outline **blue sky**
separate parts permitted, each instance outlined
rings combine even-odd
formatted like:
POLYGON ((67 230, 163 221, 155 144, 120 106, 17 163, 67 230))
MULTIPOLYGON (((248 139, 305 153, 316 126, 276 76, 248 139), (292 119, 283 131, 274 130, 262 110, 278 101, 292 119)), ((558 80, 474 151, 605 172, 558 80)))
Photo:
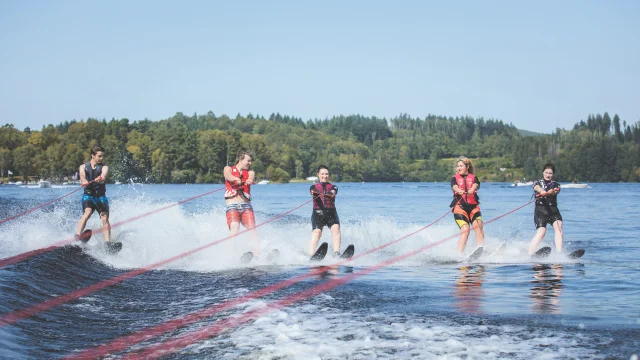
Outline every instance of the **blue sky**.
POLYGON ((211 110, 217 115, 285 113, 306 119, 358 113, 369 116, 392 117, 403 112, 419 118, 431 113, 449 116, 466 115, 500 119, 519 128, 548 133, 559 127, 569 128, 592 113, 616 113, 630 124, 640 120, 640 21, 640 1, 452 1, 325 1, 319 2, 297 1, 86 1, 0 0, 0 124, 11 123, 20 129, 89 118, 166 119, 177 112, 202 114, 211 110))

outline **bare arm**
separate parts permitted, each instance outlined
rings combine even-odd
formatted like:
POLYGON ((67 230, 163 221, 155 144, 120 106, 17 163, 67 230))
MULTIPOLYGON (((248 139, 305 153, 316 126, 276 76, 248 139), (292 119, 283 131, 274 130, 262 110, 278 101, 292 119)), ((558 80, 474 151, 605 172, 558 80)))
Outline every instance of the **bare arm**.
POLYGON ((239 184, 241 181, 241 179, 236 177, 232 175, 230 166, 225 166, 223 173, 225 179, 230 182, 233 183, 235 183, 234 182, 239 184))
POLYGON ((536 184, 533 189, 535 190, 533 191, 537 193, 541 196, 543 196, 547 195, 547 194, 542 187, 537 184, 536 184))
POLYGON ((83 164, 81 165, 80 166, 78 172, 81 184, 81 185, 85 186, 84 185, 88 184, 87 180, 86 180, 84 168, 86 166, 83 164))
POLYGON ((452 186, 452 188, 453 192, 458 195, 462 195, 466 193, 457 186, 457 185, 458 184, 452 186))
POLYGON ((255 172, 253 171, 249 171, 248 174, 248 178, 245 183, 249 185, 250 185, 254 184, 255 176, 255 172))
POLYGON ((101 174, 96 180, 96 182, 101 183, 101 184, 106 182, 107 177, 109 169, 108 166, 103 166, 102 169, 101 174))

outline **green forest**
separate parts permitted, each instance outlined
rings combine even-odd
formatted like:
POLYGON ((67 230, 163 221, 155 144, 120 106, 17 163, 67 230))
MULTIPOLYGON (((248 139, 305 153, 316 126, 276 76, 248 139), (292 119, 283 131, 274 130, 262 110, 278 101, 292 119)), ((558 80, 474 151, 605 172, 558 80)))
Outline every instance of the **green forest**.
POLYGON ((57 125, 44 126, 38 131, 27 128, 21 131, 9 123, 0 127, 0 166, 4 178, 10 170, 14 179, 40 178, 60 182, 73 176, 80 165, 90 159, 90 148, 98 142, 105 150, 105 162, 110 168, 110 181, 154 183, 221 183, 224 166, 233 164, 238 149, 250 149, 254 154, 252 167, 258 179, 267 179, 273 182, 287 182, 315 175, 317 165, 326 164, 331 172, 333 182, 420 182, 447 181, 452 175, 456 156, 471 157, 480 180, 498 182, 540 177, 544 163, 553 162, 556 166, 556 179, 560 181, 603 182, 640 182, 640 122, 629 123, 607 113, 590 115, 569 130, 557 129, 550 134, 537 134, 521 130, 500 120, 467 117, 448 117, 432 115, 417 119, 405 114, 390 119, 355 115, 308 120, 277 114, 268 117, 239 114, 234 118, 209 112, 203 115, 186 116, 182 112, 161 121, 142 120, 131 122, 127 119, 66 121, 57 125))

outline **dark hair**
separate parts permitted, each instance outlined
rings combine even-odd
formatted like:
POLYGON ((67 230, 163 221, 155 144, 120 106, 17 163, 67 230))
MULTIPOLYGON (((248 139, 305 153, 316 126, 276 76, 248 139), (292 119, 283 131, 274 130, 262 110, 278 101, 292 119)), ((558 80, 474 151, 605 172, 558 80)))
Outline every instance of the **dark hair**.
POLYGON ((244 159, 244 156, 247 155, 251 157, 252 157, 252 155, 250 151, 246 150, 240 150, 237 155, 236 160, 236 162, 237 164, 240 160, 244 159))
POLYGON ((98 146, 97 144, 92 147, 91 152, 92 155, 96 155, 98 151, 99 152, 103 152, 104 154, 104 150, 99 144, 98 146))
POLYGON ((551 169, 555 174, 555 167, 552 163, 548 163, 546 164, 545 164, 543 168, 543 172, 547 169, 551 169))
POLYGON ((327 169, 325 170, 329 171, 328 167, 325 165, 320 165, 319 167, 318 165, 317 173, 319 173, 321 169, 327 169))

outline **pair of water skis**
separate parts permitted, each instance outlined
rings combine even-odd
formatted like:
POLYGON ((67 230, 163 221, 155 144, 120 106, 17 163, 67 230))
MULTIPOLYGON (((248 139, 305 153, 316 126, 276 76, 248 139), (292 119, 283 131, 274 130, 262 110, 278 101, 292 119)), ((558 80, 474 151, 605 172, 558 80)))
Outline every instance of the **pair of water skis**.
MULTIPOLYGON (((328 249, 328 243, 323 242, 316 251, 309 259, 310 262, 316 262, 320 261, 324 259, 327 253, 328 249)), ((354 256, 355 248, 353 244, 352 244, 347 247, 343 253, 339 255, 339 259, 349 259, 354 256)), ((278 258, 280 254, 278 250, 274 249, 267 255, 266 260, 267 263, 274 263, 278 258)), ((253 252, 246 252, 240 259, 240 263, 246 264, 250 262, 254 257, 253 252)))
MULTIPOLYGON (((122 242, 112 240, 104 243, 104 249, 106 252, 114 254, 119 252, 122 248, 122 242)), ((77 235, 77 240, 81 241, 84 244, 88 243, 88 242, 92 236, 92 229, 88 229, 84 231, 78 236, 77 235)))
MULTIPOLYGON (((484 251, 484 247, 479 247, 466 258, 458 262, 461 263, 470 263, 475 261, 481 257, 484 251)), ((551 247, 545 246, 536 251, 531 257, 533 259, 542 259, 548 257, 551 253, 551 247)), ((568 254, 568 259, 577 259, 583 256, 586 250, 583 249, 578 249, 568 254)), ((503 253, 506 247, 506 243, 502 242, 493 254, 488 255, 489 258, 503 253)))

